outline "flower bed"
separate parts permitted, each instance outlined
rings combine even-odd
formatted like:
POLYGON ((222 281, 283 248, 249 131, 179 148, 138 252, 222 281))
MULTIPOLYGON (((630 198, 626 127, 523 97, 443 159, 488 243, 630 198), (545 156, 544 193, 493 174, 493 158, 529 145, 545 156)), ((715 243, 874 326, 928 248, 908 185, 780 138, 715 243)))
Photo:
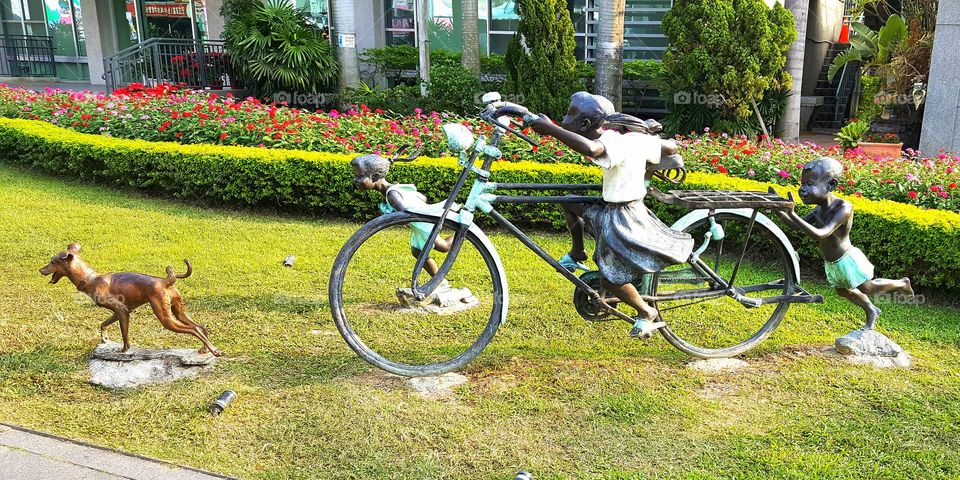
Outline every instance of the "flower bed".
MULTIPOLYGON (((424 155, 438 157, 447 155, 446 142, 440 126, 448 122, 461 122, 478 132, 489 134, 492 127, 476 119, 466 119, 455 115, 417 111, 408 116, 396 117, 361 106, 346 112, 315 112, 267 104, 254 99, 241 99, 181 91, 171 86, 148 88, 133 86, 110 95, 51 90, 40 92, 0 87, 0 116, 41 120, 82 132, 123 138, 196 144, 233 145, 302 150, 334 153, 375 152, 390 154, 403 144, 416 143, 422 146, 424 155)), ((825 155, 840 158, 847 171, 846 182, 839 187, 841 192, 874 199, 884 199, 931 208, 960 211, 960 158, 941 154, 935 158, 908 157, 889 159, 869 157, 856 150, 844 154, 838 147, 826 148, 810 144, 788 145, 778 141, 771 146, 760 146, 744 138, 706 132, 680 138, 681 148, 689 170, 717 173, 787 185, 798 185, 800 168, 808 160, 825 155)), ((513 137, 507 137, 502 147, 507 161, 528 160, 542 163, 583 162, 582 158, 551 138, 542 138, 540 147, 534 149, 513 137)))
POLYGON ((821 156, 829 156, 839 159, 845 166, 844 182, 837 188, 840 192, 859 197, 890 200, 924 207, 960 211, 960 158, 942 153, 936 158, 905 157, 901 158, 887 158, 864 155, 859 149, 844 152, 837 146, 826 148, 813 144, 789 145, 775 139, 772 146, 759 146, 743 137, 731 137, 724 134, 718 135, 709 132, 680 139, 687 169, 727 174, 731 176, 787 185, 798 185, 803 163, 821 156))
MULTIPOLYGON (((74 132, 40 122, 0 118, 0 161, 29 167, 40 171, 149 191, 158 194, 233 206, 269 207, 292 211, 361 218, 378 215, 379 194, 354 188, 349 155, 229 146, 189 145, 108 138, 74 132)), ((917 285, 960 290, 960 214, 919 208, 888 201, 877 201, 848 196, 858 212, 854 239, 885 277, 911 276, 917 285)), ((566 164, 545 165, 531 162, 501 162, 493 167, 493 180, 506 183, 600 183, 600 168, 566 164)), ((460 171, 454 158, 421 158, 415 162, 397 164, 391 172, 391 181, 414 184, 434 202, 448 194, 460 171)), ((502 212, 514 222, 563 230, 563 216, 557 205, 504 205, 502 212)), ((768 184, 714 173, 691 173, 682 188, 766 191, 768 184)), ((814 244, 794 230, 786 230, 807 262, 820 265, 814 244)), ((652 201, 651 208, 668 221, 683 213, 652 201)), ((778 187, 782 195, 789 189, 778 187)))

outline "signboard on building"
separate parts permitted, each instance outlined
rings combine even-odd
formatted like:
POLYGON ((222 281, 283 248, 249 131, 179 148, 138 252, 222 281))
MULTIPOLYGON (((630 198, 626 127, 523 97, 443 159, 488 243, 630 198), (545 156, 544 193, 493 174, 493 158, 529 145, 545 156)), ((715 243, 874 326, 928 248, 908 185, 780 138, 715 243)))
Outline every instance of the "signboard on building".
MULTIPOLYGON (((148 17, 183 18, 188 18, 188 4, 176 2, 144 2, 144 14, 148 17)), ((127 11, 135 15, 134 5, 132 1, 127 1, 127 11)))

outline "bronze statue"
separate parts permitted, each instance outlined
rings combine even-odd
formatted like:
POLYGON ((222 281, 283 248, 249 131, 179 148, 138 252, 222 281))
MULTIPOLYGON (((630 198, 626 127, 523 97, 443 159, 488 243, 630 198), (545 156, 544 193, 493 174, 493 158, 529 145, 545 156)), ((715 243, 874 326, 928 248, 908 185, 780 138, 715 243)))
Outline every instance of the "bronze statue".
MULTIPOLYGON (((428 205, 426 197, 422 193, 418 192, 416 186, 411 184, 391 184, 386 179, 390 166, 395 162, 407 162, 415 160, 420 154, 419 150, 405 158, 398 157, 409 147, 405 146, 400 148, 394 158, 388 158, 375 154, 363 155, 354 158, 351 163, 355 176, 354 183, 360 188, 377 191, 383 193, 386 201, 380 204, 380 209, 383 214, 387 214, 395 212, 428 205)), ((414 257, 418 258, 428 239, 434 226, 432 223, 411 223, 411 252, 414 257)), ((442 253, 449 253, 451 246, 451 237, 444 238, 437 236, 432 249, 442 253)), ((424 267, 431 276, 438 272, 439 267, 434 259, 430 257, 424 267)))
POLYGON ((100 275, 79 256, 80 244, 71 243, 66 251, 52 257, 49 263, 40 270, 41 275, 52 275, 50 283, 55 284, 63 277, 67 277, 79 290, 91 298, 96 305, 112 311, 113 315, 100 325, 101 342, 106 340, 105 328, 118 321, 124 344, 119 352, 127 352, 130 347, 128 330, 131 312, 140 306, 149 303, 155 315, 164 327, 173 332, 194 335, 204 344, 199 353, 211 353, 215 356, 223 356, 222 352, 215 348, 208 339, 207 329, 201 325, 193 322, 185 310, 182 298, 174 285, 176 280, 189 277, 193 271, 189 261, 184 259, 188 271, 181 275, 176 275, 171 265, 166 268, 167 278, 161 278, 127 272, 100 275))
POLYGON ((561 265, 580 269, 587 256, 583 246, 583 235, 585 230, 595 238, 597 243, 594 259, 604 280, 604 287, 639 313, 630 335, 644 339, 666 324, 659 319, 658 309, 644 301, 634 284, 642 275, 657 272, 667 266, 686 262, 691 254, 694 242, 689 234, 672 230, 651 213, 643 203, 650 171, 665 158, 671 164, 663 168, 682 168, 677 143, 651 134, 657 127, 632 116, 615 112, 612 103, 603 97, 585 92, 578 92, 572 96, 568 112, 558 126, 543 114, 528 123, 538 134, 552 136, 603 169, 602 203, 565 204, 564 209, 573 244, 571 251, 561 259, 561 265))
MULTIPOLYGON (((882 293, 899 292, 910 296, 914 294, 910 279, 905 277, 898 280, 874 278, 874 267, 860 249, 852 246, 850 239, 854 210, 851 203, 833 194, 843 173, 843 166, 836 160, 827 156, 807 162, 802 171, 799 195, 804 204, 817 206, 811 212, 802 218, 793 210, 773 210, 785 223, 802 231, 817 242, 825 263, 825 269, 828 283, 840 295, 864 310, 866 317, 865 330, 874 330, 876 320, 882 311, 873 304, 868 296, 882 293)), ((792 193, 787 196, 792 201, 792 193)))

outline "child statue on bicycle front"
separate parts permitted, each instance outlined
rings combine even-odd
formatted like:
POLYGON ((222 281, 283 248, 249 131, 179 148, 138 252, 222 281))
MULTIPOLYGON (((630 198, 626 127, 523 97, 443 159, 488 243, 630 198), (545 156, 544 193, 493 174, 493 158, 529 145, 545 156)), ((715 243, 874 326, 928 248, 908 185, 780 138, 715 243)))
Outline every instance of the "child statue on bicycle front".
POLYGON ((573 249, 559 262, 566 267, 575 268, 588 258, 582 244, 584 229, 596 239, 594 258, 603 279, 603 287, 639 312, 630 335, 645 339, 664 326, 655 307, 645 302, 634 284, 641 280, 642 275, 655 273, 669 266, 686 262, 692 253, 694 241, 689 234, 672 230, 648 210, 643 201, 647 192, 646 183, 648 165, 660 164, 662 158, 671 158, 671 168, 680 168, 677 143, 650 134, 650 125, 635 117, 616 112, 613 104, 607 98, 579 91, 572 96, 569 108, 560 125, 556 125, 545 115, 533 116, 526 112, 503 111, 505 113, 522 115, 537 134, 552 136, 603 169, 602 203, 565 204, 564 211, 573 240, 573 249))

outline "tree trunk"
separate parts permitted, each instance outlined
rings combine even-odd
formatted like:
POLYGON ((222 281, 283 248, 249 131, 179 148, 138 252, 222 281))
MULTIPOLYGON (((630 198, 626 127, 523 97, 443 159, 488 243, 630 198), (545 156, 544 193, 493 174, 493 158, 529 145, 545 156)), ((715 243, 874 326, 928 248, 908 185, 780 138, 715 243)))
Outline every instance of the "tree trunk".
POLYGON ((461 0, 462 4, 461 9, 462 37, 462 63, 463 67, 479 76, 481 72, 480 55, 480 47, 478 27, 478 0, 461 0))
POLYGON ((787 104, 784 116, 781 120, 778 128, 781 133, 781 138, 787 142, 796 143, 800 141, 801 97, 808 13, 810 0, 784 0, 784 7, 793 13, 797 32, 797 38, 788 52, 786 67, 788 72, 792 77, 792 84, 791 93, 787 98, 787 104))
POLYGON ((624 28, 625 0, 597 0, 599 19, 596 55, 596 64, 595 93, 610 99, 619 112, 622 108, 623 43, 624 28))
POLYGON ((333 0, 333 17, 334 45, 336 49, 337 58, 340 64, 339 75, 339 86, 341 90, 358 87, 360 81, 359 62, 356 46, 356 27, 353 2, 349 0, 333 0))
POLYGON ((415 9, 416 19, 416 25, 419 54, 419 71, 421 80, 420 85, 421 96, 427 96, 430 79, 430 53, 429 30, 429 6, 427 0, 417 0, 415 9))

